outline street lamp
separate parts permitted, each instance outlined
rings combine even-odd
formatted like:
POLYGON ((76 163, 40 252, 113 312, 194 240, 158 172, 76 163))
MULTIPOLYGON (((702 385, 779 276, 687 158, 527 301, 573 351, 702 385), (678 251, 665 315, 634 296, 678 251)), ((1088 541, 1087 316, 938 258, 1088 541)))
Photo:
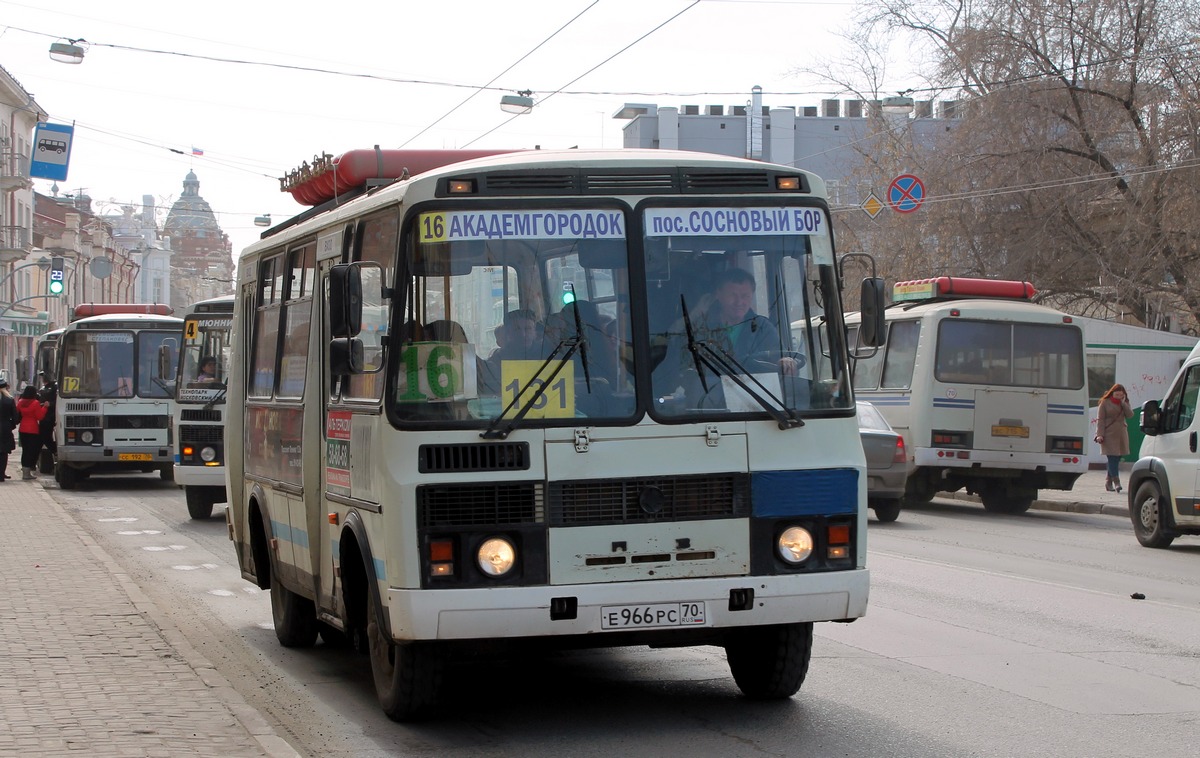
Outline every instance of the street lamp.
POLYGON ((271 222, 271 214, 264 214, 254 217, 254 225, 258 227, 265 227, 270 226, 271 222))
POLYGON ((83 61, 86 50, 86 48, 78 43, 84 43, 86 46, 86 41, 81 39, 75 40, 68 39, 66 42, 56 42, 51 44, 49 50, 49 57, 53 60, 61 63, 77 65, 83 61))
POLYGON ((514 95, 506 95, 502 96, 500 103, 501 110, 507 113, 519 114, 527 114, 532 111, 534 104, 531 90, 523 90, 514 95))

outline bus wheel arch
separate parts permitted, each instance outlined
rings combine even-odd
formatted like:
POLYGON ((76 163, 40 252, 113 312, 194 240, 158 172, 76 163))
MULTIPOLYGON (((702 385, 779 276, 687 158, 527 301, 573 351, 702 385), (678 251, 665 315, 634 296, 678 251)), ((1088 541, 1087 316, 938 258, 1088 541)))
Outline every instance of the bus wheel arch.
POLYGON ((246 509, 247 523, 249 531, 252 567, 258 587, 263 590, 271 589, 272 569, 269 547, 269 531, 264 513, 260 506, 258 497, 251 495, 246 509))

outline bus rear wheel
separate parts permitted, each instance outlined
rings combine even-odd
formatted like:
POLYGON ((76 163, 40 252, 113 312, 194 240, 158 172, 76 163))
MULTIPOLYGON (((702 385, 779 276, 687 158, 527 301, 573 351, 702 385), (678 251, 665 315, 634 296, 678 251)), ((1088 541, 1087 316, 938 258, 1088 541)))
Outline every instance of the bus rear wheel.
POLYGON ((396 644, 388 636, 379 623, 380 608, 375 593, 368 590, 367 629, 370 661, 377 697, 382 710, 390 719, 400 722, 418 719, 428 714, 436 703, 442 680, 442 662, 432 643, 412 643, 396 644))
POLYGON ((806 676, 811 656, 813 624, 809 622, 772 626, 747 627, 731 631, 726 637, 724 644, 728 663, 735 682, 744 695, 752 699, 782 699, 791 697, 800 689, 806 676))
POLYGON ((63 490, 71 490, 75 489, 81 476, 78 470, 60 461, 56 464, 55 471, 55 477, 56 481, 63 490))
POLYGON ((283 647, 310 647, 315 644, 318 634, 318 622, 313 601, 298 594, 284 587, 277 574, 272 574, 270 592, 273 621, 277 638, 283 647))
POLYGON ((1031 506, 1035 498, 1035 494, 1011 492, 1002 487, 989 487, 980 492, 980 498, 985 510, 991 513, 1014 515, 1025 513, 1031 506))

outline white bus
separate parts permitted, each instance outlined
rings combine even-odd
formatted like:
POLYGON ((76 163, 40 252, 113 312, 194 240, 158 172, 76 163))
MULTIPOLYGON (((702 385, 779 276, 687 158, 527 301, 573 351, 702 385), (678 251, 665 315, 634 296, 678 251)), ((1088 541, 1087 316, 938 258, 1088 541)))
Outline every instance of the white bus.
POLYGON ((177 374, 173 377, 176 403, 173 416, 175 446, 174 481, 184 489, 189 516, 194 519, 205 519, 211 516, 214 504, 226 502, 225 446, 223 441, 226 382, 234 301, 231 295, 198 302, 183 313, 182 354, 177 362, 177 374))
MULTIPOLYGON (((1027 282, 943 277, 895 283, 892 303, 885 312, 888 329, 886 346, 855 363, 854 386, 857 397, 875 404, 904 439, 909 454, 906 498, 913 502, 929 501, 936 492, 964 489, 979 496, 988 512, 1021 513, 1029 508, 1041 488, 1069 490, 1087 468, 1086 447, 1090 432, 1082 329, 1071 316, 1032 302, 1034 287, 1027 282)), ((858 317, 850 315, 851 342, 858 317)))
POLYGON ((160 377, 174 375, 174 361, 177 357, 182 321, 169 315, 170 306, 155 304, 86 304, 75 307, 75 319, 63 329, 58 345, 56 369, 53 376, 58 385, 55 437, 57 449, 55 477, 62 489, 71 489, 92 473, 119 471, 159 471, 162 479, 172 480, 173 447, 169 420, 174 388, 160 377))
MULTIPOLYGON (((531 151, 409 171, 421 158, 381 151, 379 163, 399 166, 392 184, 358 188, 268 232, 240 257, 228 397, 229 526, 244 577, 271 593, 276 635, 284 646, 313 645, 319 633, 342 633, 368 652, 379 703, 392 719, 414 718, 434 704, 446 657, 521 641, 544 646, 721 645, 740 690, 752 698, 788 698, 800 688, 809 665, 814 621, 852 621, 865 613, 868 593, 864 459, 855 416, 827 200, 820 178, 793 168, 695 152, 531 151), (819 323, 795 340, 786 325, 801 317, 819 323)), ((881 280, 867 279, 862 286, 882 328, 881 280)), ((307 189, 326 178, 302 174, 307 189)))

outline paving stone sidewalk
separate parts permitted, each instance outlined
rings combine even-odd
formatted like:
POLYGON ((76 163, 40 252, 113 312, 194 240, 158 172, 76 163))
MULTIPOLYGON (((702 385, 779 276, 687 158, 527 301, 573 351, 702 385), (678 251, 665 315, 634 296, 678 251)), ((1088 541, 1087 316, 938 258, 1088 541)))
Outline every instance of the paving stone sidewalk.
POLYGON ((0 574, 3 582, 0 606, 0 756, 174 756, 271 757, 298 755, 195 649, 112 559, 36 481, 20 481, 20 468, 10 458, 7 481, 0 482, 0 508, 6 527, 0 531, 0 574))

